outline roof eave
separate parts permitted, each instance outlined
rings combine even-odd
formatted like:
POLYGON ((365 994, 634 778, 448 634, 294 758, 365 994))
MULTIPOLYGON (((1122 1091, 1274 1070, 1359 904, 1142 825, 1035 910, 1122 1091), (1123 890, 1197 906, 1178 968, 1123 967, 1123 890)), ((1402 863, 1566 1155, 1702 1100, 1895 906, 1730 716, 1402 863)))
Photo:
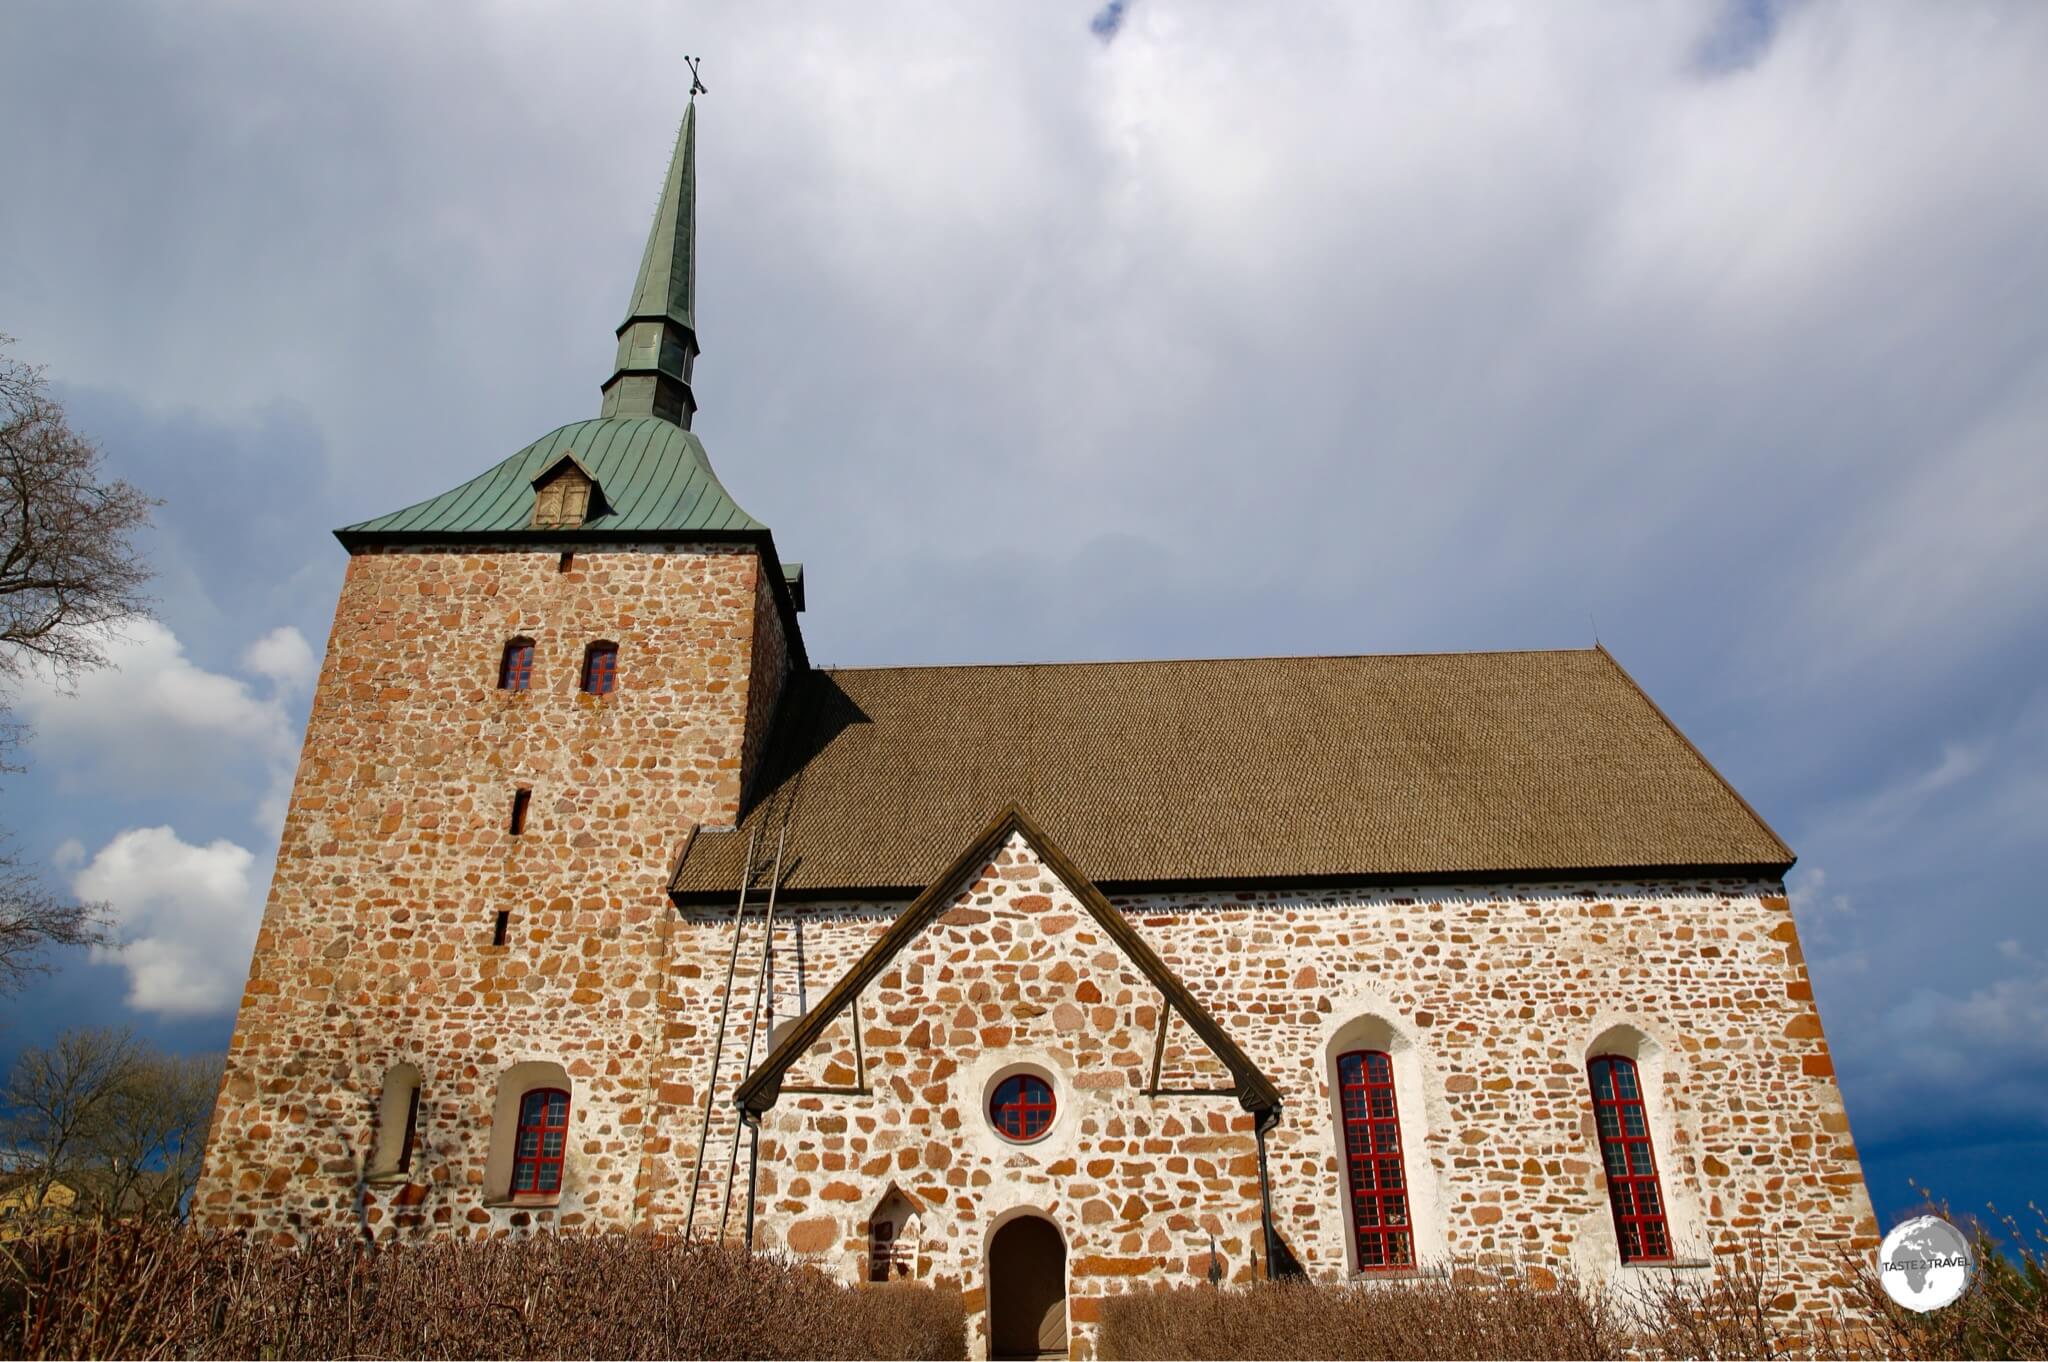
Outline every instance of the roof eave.
MULTIPOLYGON (((1092 881, 1106 895, 1126 896, 1142 894, 1311 891, 1350 888, 1380 889, 1427 885, 1569 884, 1596 881, 1687 880, 1782 881, 1796 860, 1777 862, 1731 862, 1383 872, 1353 872, 1275 876, 1154 878, 1092 881)), ((783 886, 778 893, 783 902, 887 902, 917 896, 926 886, 871 884, 783 886)), ((687 888, 680 885, 685 856, 671 882, 668 895, 677 908, 705 907, 730 901, 737 889, 733 888, 687 888)))

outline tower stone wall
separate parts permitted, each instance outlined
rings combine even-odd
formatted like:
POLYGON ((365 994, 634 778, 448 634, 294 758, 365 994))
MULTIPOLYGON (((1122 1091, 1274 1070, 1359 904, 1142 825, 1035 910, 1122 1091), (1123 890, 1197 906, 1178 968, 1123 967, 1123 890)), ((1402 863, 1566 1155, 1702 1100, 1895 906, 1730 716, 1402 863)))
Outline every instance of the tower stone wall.
POLYGON ((555 1066, 577 1102, 565 1194, 549 1218, 561 1227, 629 1222, 640 1194, 666 1017, 658 1000, 696 938, 677 935, 665 891, 668 872, 692 827, 734 822, 750 755, 749 728, 769 721, 789 652, 757 552, 744 547, 687 543, 358 553, 351 558, 317 688, 271 891, 231 1046, 195 1209, 209 1223, 273 1230, 362 1221, 493 1227, 527 1213, 495 1206, 507 1189, 491 1184, 494 1125, 504 1160, 499 1081, 513 1065, 555 1066), (403 1063, 421 1071, 417 1154, 405 1178, 366 1182, 384 1076, 403 1063), (584 649, 597 640, 619 645, 618 688, 602 697, 579 690, 584 649), (515 636, 535 643, 530 689, 499 688, 502 649, 515 636), (524 832, 509 831, 514 793, 532 790, 524 832))

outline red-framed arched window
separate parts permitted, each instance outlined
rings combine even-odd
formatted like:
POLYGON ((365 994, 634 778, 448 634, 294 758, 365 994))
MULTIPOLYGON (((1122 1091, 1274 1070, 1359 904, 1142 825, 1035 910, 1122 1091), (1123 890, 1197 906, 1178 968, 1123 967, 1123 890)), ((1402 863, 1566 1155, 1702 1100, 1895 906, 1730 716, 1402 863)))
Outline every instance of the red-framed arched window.
POLYGON ((511 1190, 514 1195, 555 1195, 561 1188, 570 1106, 568 1092, 558 1089, 534 1089, 521 1095, 511 1190))
POLYGON ((1355 1051, 1340 1056, 1337 1063, 1347 1177, 1358 1266, 1362 1271, 1414 1266, 1414 1243, 1400 1139, 1398 1109, 1390 1055, 1380 1051, 1355 1051))
POLYGON ((534 645, 531 639, 515 638, 505 644, 501 659, 499 688, 510 690, 526 690, 530 687, 534 658, 534 645))
POLYGON ((1049 1129, 1056 1111, 1055 1098, 1049 1083, 1038 1074, 1024 1073, 1010 1076, 997 1085, 990 1101, 990 1117, 999 1134, 1012 1141, 1028 1141, 1037 1139, 1049 1129))
POLYGON ((580 688, 589 694, 602 695, 611 693, 616 688, 618 671, 618 646, 609 642, 592 643, 586 651, 580 688))
POLYGON ((1622 1261, 1658 1261, 1671 1257, 1669 1230, 1638 1071, 1633 1059, 1608 1054, 1594 1058, 1589 1066, 1597 1128, 1622 1261))

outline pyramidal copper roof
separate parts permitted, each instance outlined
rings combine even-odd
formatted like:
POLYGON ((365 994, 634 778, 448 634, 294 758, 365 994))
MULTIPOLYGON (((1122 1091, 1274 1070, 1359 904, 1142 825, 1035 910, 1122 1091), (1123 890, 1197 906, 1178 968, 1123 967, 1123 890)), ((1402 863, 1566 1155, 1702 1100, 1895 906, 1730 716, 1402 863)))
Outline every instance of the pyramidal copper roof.
POLYGON ((1574 651, 832 670, 802 674, 785 697, 766 764, 737 831, 700 831, 689 844, 671 887, 680 902, 733 895, 750 833, 759 827, 769 847, 787 824, 783 895, 908 896, 935 882, 995 807, 1026 807, 1086 877, 1101 887, 1569 877, 1602 874, 1784 873, 1795 856, 1603 649, 1574 651))
POLYGON ((572 456, 601 489, 602 507, 577 529, 547 529, 542 537, 554 539, 622 533, 661 533, 766 535, 767 527, 740 507, 720 482, 697 435, 669 421, 653 417, 590 419, 560 427, 459 486, 411 506, 335 531, 344 544, 352 548, 363 542, 455 535, 501 535, 529 530, 534 506, 534 479, 566 455, 572 456))

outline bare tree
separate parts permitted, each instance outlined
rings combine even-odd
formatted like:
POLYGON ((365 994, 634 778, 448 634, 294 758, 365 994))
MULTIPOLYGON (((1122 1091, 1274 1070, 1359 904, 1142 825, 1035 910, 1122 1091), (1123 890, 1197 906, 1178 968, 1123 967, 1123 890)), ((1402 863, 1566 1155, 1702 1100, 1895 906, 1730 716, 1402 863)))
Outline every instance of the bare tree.
POLYGON ((217 1053, 182 1056, 146 1053, 118 1088, 108 1117, 91 1143, 93 1171, 85 1187, 103 1216, 139 1215, 157 1218, 182 1218, 199 1175, 210 1120, 222 1079, 223 1056, 217 1053))
POLYGON ((63 1032, 50 1047, 27 1047, 19 1054, 5 1091, 5 1137, 21 1172, 29 1175, 37 1192, 29 1204, 42 1210, 51 1207, 51 1188, 61 1184, 78 1195, 95 1176, 102 1149, 120 1107, 122 1090, 134 1081, 147 1051, 127 1028, 82 1028, 63 1032))
MULTIPOLYGON (((62 406, 48 393, 43 371, 8 354, 11 339, 0 333, 0 686, 18 682, 34 666, 61 686, 69 686, 81 672, 107 665, 106 646, 121 621, 145 615, 151 603, 143 591, 151 573, 133 542, 155 503, 123 480, 107 478, 99 448, 71 428, 62 406)), ((43 947, 103 943, 106 921, 97 906, 74 903, 49 892, 0 835, 0 995, 16 990, 39 964, 43 947)), ((0 754, 13 748, 20 729, 6 718, 4 695, 0 695, 0 754)))
POLYGON ((12 339, 0 334, 0 675, 17 678, 32 660, 45 664, 61 684, 107 663, 105 647, 114 628, 124 620, 146 614, 151 603, 143 591, 152 573, 132 541, 156 503, 122 479, 107 479, 100 450, 72 428, 61 405, 49 395, 42 370, 4 353, 12 339))
POLYGON ((184 1056, 162 1054, 124 1029, 89 1028, 63 1032, 51 1046, 24 1049, 6 1086, 4 1134, 21 1173, 37 1191, 28 1204, 46 1212, 79 1216, 181 1218, 196 1180, 223 1064, 218 1053, 184 1056), (71 1194, 68 1206, 56 1206, 49 1190, 60 1185, 71 1194))

